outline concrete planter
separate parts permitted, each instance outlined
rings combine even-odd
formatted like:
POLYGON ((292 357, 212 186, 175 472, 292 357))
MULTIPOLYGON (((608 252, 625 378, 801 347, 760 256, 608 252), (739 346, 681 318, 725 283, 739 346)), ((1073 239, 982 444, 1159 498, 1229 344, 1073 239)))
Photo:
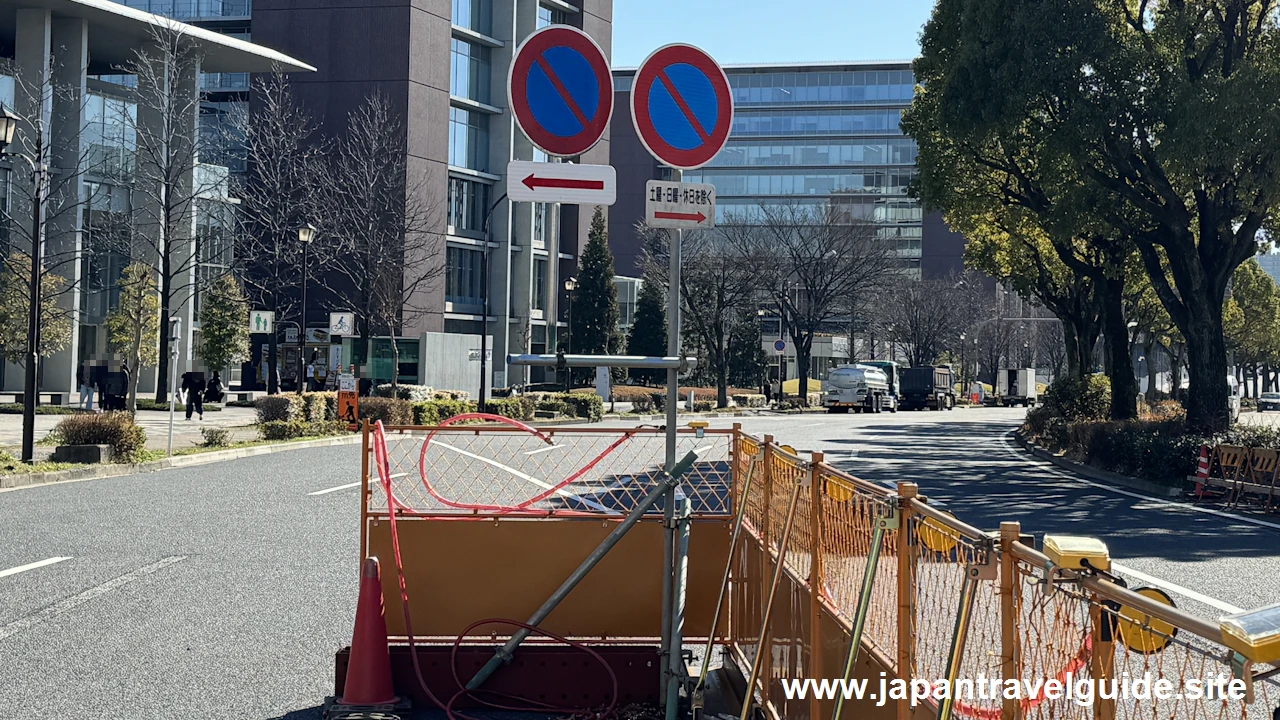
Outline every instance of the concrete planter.
POLYGON ((113 448, 108 445, 96 444, 98 445, 63 445, 57 446, 50 459, 55 462, 64 462, 80 464, 100 464, 113 462, 113 448))

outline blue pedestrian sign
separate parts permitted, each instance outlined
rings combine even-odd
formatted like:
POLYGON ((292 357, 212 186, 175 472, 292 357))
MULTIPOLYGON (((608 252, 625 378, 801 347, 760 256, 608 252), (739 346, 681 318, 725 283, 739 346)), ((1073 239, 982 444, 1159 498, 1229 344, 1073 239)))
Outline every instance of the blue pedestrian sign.
POLYGON ((602 51, 592 38, 577 28, 561 25, 552 25, 535 32, 526 39, 515 52, 510 70, 508 86, 509 104, 518 125, 533 144, 550 155, 568 157, 584 154, 603 137, 613 109, 613 82, 608 63, 602 51))
POLYGON ((634 125, 643 144, 656 159, 672 167, 684 169, 695 169, 709 163, 723 147, 729 136, 733 119, 732 97, 727 78, 718 64, 701 49, 687 45, 675 44, 662 47, 649 56, 636 73, 631 94, 631 109, 634 125))

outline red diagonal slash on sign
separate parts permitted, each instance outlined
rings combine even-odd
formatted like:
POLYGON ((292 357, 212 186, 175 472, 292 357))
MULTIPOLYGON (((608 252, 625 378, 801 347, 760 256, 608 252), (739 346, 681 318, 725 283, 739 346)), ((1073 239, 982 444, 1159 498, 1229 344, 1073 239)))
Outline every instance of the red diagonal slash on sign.
POLYGON ((582 180, 539 177, 535 174, 531 174, 522 181, 530 190, 535 190, 540 187, 551 188, 593 190, 605 190, 605 182, 601 180, 582 180))
POLYGON ((663 212, 659 211, 654 213, 655 219, 677 220, 694 222, 703 223, 707 218, 702 212, 694 213, 685 213, 663 212))

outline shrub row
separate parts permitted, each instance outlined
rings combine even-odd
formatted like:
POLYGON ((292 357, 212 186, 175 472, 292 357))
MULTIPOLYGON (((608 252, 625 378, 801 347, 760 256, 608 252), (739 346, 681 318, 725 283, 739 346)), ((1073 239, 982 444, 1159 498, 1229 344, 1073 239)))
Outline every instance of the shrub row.
POLYGON ((310 422, 303 420, 290 420, 286 421, 269 421, 259 424, 259 435, 263 440, 272 441, 290 440, 305 437, 320 437, 342 435, 348 431, 346 423, 335 421, 310 422))
POLYGON ((308 422, 321 422, 337 420, 337 392, 312 392, 303 394, 285 393, 258 398, 255 402, 254 406, 259 424, 269 422, 298 420, 308 422))
POLYGON ((469 400, 469 393, 465 391, 445 390, 439 390, 423 385, 401 384, 394 387, 390 384, 379 384, 374 390, 374 395, 378 397, 389 398, 393 397, 411 402, 425 402, 435 400, 469 400))

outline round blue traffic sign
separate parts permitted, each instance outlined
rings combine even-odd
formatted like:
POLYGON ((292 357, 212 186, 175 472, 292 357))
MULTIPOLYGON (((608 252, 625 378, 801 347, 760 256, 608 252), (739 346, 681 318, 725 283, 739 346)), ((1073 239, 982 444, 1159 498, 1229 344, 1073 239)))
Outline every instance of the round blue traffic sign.
POLYGON ((786 348, 786 341, 779 339, 774 342, 774 347, 775 351, 780 352, 784 352, 786 348))
POLYGON ((607 60, 596 42, 583 32, 570 26, 552 25, 530 35, 516 51, 510 69, 508 86, 509 104, 518 125, 533 144, 548 154, 563 157, 580 155, 595 145, 603 136, 613 109, 613 81, 607 60))
POLYGON ((730 133, 733 117, 732 97, 727 78, 718 64, 701 49, 687 45, 675 44, 662 47, 649 56, 636 73, 631 94, 631 110, 634 124, 641 141, 655 158, 673 168, 695 169, 709 163, 723 147, 730 133))

